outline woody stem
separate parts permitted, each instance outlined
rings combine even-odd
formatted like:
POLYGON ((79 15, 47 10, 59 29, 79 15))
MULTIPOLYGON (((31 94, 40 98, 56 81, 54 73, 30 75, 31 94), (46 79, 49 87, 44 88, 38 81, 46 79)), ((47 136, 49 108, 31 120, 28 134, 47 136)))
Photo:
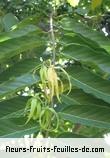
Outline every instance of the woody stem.
POLYGON ((50 33, 52 45, 52 64, 55 65, 56 51, 56 43, 54 31, 53 22, 53 17, 54 13, 52 12, 50 15, 50 33))

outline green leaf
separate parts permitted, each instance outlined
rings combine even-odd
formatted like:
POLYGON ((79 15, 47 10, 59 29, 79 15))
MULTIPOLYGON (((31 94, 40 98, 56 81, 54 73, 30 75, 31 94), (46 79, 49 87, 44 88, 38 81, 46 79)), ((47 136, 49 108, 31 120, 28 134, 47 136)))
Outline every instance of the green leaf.
POLYGON ((78 62, 84 63, 91 66, 91 65, 95 67, 93 68, 97 67, 104 72, 110 74, 110 56, 105 54, 106 53, 100 53, 92 49, 87 46, 82 45, 78 44, 70 44, 66 46, 65 46, 63 50, 62 49, 63 54, 71 59, 72 57, 75 60, 80 61, 78 62))
POLYGON ((26 103, 29 98, 30 97, 16 97, 14 98, 9 100, 5 100, 1 102, 0 103, 0 120, 6 119, 15 118, 23 117, 24 115, 24 111, 26 103))
POLYGON ((7 97, 12 95, 17 92, 23 89, 27 86, 30 86, 38 82, 39 82, 39 76, 35 75, 34 74, 34 77, 32 73, 29 73, 25 74, 19 77, 11 79, 12 80, 7 81, 2 84, 0 84, 0 98, 4 98, 2 97, 6 96, 4 97, 8 96, 7 97))
POLYGON ((37 123, 36 122, 32 122, 26 125, 25 126, 26 119, 22 117, 21 118, 7 119, 0 120, 0 138, 15 138, 24 137, 24 135, 29 135, 35 133, 33 132, 37 132, 39 131, 39 127, 37 123))
POLYGON ((14 28, 18 29, 26 26, 30 24, 33 25, 38 25, 41 20, 42 16, 43 15, 39 13, 39 15, 37 12, 37 14, 29 16, 26 18, 20 21, 17 25, 13 26, 14 28))
POLYGON ((91 41, 89 38, 88 40, 84 37, 78 34, 73 33, 69 33, 66 31, 64 31, 64 35, 62 35, 61 41, 60 39, 61 44, 65 45, 70 44, 76 44, 83 45, 87 47, 87 46, 92 48, 93 49, 98 51, 99 49, 99 52, 103 53, 104 51, 105 53, 107 52, 102 49, 98 47, 100 46, 96 43, 97 42, 91 41))
POLYGON ((105 107, 98 105, 93 105, 87 104, 89 105, 71 105, 67 107, 61 112, 59 113, 60 117, 64 119, 65 120, 72 121, 70 122, 77 123, 81 123, 79 124, 90 126, 102 128, 110 128, 110 107, 106 107, 105 105, 105 107))
POLYGON ((5 30, 6 31, 10 31, 13 25, 17 24, 19 22, 17 18, 18 17, 16 17, 11 13, 9 13, 5 15, 2 20, 5 30))
POLYGON ((13 39, 7 40, 9 41, 5 41, 1 43, 0 44, 0 62, 2 62, 8 59, 10 59, 10 58, 19 54, 22 52, 26 51, 33 48, 38 47, 45 45, 44 39, 43 41, 40 36, 37 36, 36 33, 34 33, 35 35, 29 35, 13 39))
POLYGON ((1 81, 0 88, 0 98, 5 97, 3 96, 8 97, 12 97, 12 93, 13 94, 17 92, 27 86, 30 86, 38 82, 39 82, 39 77, 38 75, 34 75, 32 71, 36 68, 36 69, 39 68, 40 64, 40 61, 37 59, 32 59, 28 60, 28 59, 24 61, 22 61, 20 62, 11 67, 5 71, 6 72, 1 73, 0 78, 0 83, 1 81))
POLYGON ((74 87, 74 85, 77 87, 84 90, 87 93, 89 93, 100 99, 104 100, 105 102, 110 103, 110 81, 106 80, 103 79, 91 72, 85 69, 80 66, 72 66, 68 68, 67 71, 71 78, 71 81, 74 87))
POLYGON ((23 137, 24 135, 28 135, 39 131, 39 127, 37 123, 36 125, 36 122, 31 122, 26 125, 25 126, 26 120, 26 118, 24 118, 24 110, 26 103, 29 98, 30 97, 16 97, 14 98, 9 100, 5 100, 1 102, 0 103, 0 110, 1 108, 0 113, 0 137, 4 137, 8 138, 13 137, 23 137))
POLYGON ((34 32, 35 31, 39 29, 35 26, 33 25, 28 25, 24 27, 23 28, 14 30, 6 33, 6 32, 0 34, 0 42, 1 42, 15 38, 21 37, 29 34, 30 33, 34 32))
POLYGON ((75 105, 79 104, 77 105, 83 105, 81 104, 86 105, 90 105, 88 104, 93 105, 107 106, 110 107, 110 104, 107 103, 102 100, 95 97, 91 95, 84 92, 83 90, 79 89, 72 89, 70 93, 68 95, 64 94, 61 95, 61 99, 63 106, 60 106, 60 104, 57 108, 56 106, 56 109, 58 112, 63 110, 65 108, 71 105, 75 105))
POLYGON ((56 137, 59 138, 87 138, 85 136, 72 133, 73 132, 65 132, 60 134, 56 137))
POLYGON ((88 104, 95 105, 106 106, 110 107, 110 104, 107 103, 100 99, 98 99, 91 95, 86 93, 80 89, 73 89, 69 95, 66 95, 62 94, 62 102, 68 105, 79 104, 81 105, 82 104, 90 105, 88 104))
POLYGON ((104 0, 92 0, 91 7, 92 10, 94 10, 99 7, 100 7, 103 1, 104 0))
POLYGON ((110 53, 110 40, 107 36, 106 38, 103 33, 93 30, 86 26, 86 25, 76 21, 74 19, 70 18, 63 18, 60 22, 62 29, 69 31, 74 32, 81 35, 87 39, 85 40, 91 39, 91 41, 93 41, 97 43, 101 48, 103 48, 110 53))
MULTIPOLYGON (((29 72, 32 72, 36 67, 36 69, 40 67, 40 59, 38 58, 33 58, 31 59, 26 59, 14 64, 14 65, 10 67, 4 71, 0 74, 0 84, 2 84, 6 81, 14 79, 16 79, 16 77, 19 77, 29 72)), ((40 54, 42 53, 41 51, 40 54)))

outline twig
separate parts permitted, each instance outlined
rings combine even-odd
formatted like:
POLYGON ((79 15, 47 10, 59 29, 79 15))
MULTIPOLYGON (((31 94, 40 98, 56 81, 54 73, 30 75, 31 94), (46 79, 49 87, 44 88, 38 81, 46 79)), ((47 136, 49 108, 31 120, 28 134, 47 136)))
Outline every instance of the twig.
POLYGON ((52 63, 55 65, 56 51, 56 42, 54 33, 53 22, 53 17, 54 13, 52 12, 50 15, 50 34, 52 42, 52 52, 53 50, 52 55, 53 53, 52 58, 52 63))

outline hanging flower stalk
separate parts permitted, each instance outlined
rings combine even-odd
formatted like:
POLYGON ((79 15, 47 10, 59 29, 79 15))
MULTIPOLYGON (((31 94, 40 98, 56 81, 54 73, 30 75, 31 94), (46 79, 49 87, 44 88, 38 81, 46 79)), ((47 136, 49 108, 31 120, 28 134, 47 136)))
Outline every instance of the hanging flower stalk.
MULTIPOLYGON (((68 80, 69 86, 69 93, 71 90, 71 85, 70 78, 67 72, 61 67, 56 66, 56 43, 53 26, 53 15, 54 13, 55 15, 54 10, 50 16, 50 34, 51 44, 52 54, 52 58, 53 59, 49 60, 49 64, 46 64, 46 62, 43 62, 39 73, 40 73, 41 84, 40 85, 42 92, 41 93, 44 99, 44 102, 42 102, 40 93, 36 94, 35 96, 28 100, 25 110, 28 117, 26 124, 27 123, 32 119, 34 120, 38 120, 40 125, 43 130, 52 131, 57 129, 59 124, 59 119, 58 115, 54 109, 54 99, 55 95, 57 99, 60 103, 61 102, 60 98, 60 94, 63 93, 64 89, 64 86, 63 81, 60 76, 59 73, 59 72, 63 74, 61 75, 65 75, 68 80)), ((37 70, 34 70, 34 74, 36 71, 37 70)))
POLYGON ((60 98, 60 94, 63 93, 64 89, 64 85, 63 82, 58 75, 57 71, 61 71, 63 74, 64 75, 65 75, 69 82, 69 93, 71 90, 71 85, 70 78, 66 71, 62 68, 60 67, 56 67, 56 66, 52 64, 51 63, 49 67, 47 67, 43 64, 40 70, 40 75, 42 83, 42 86, 44 90, 45 94, 48 99, 49 102, 52 102, 53 97, 56 96, 59 102, 61 102, 60 98))
POLYGON ((49 103, 53 103, 53 97, 56 96, 59 102, 61 102, 60 97, 60 93, 63 93, 64 89, 63 81, 60 78, 57 72, 57 70, 61 71, 65 75, 66 75, 67 78, 69 82, 69 92, 71 89, 71 84, 69 76, 66 71, 62 68, 61 67, 57 67, 55 66, 56 62, 56 43, 54 31, 53 24, 53 14, 55 14, 54 11, 53 11, 50 16, 50 37, 51 41, 52 55, 52 61, 51 59, 50 64, 49 66, 45 66, 44 62, 40 70, 40 75, 42 83, 43 88, 47 98, 48 98, 49 103), (49 90, 49 93, 47 93, 47 90, 49 90))

